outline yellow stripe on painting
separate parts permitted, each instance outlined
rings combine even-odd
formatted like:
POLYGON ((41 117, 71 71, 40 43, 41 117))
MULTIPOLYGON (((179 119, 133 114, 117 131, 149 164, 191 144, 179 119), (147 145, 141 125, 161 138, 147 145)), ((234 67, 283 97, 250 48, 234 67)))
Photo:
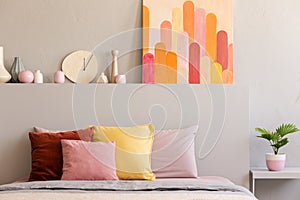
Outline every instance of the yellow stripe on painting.
POLYGON ((223 79, 222 70, 222 66, 218 63, 213 63, 211 67, 211 84, 222 84, 223 82, 222 77, 223 79))
POLYGON ((172 11, 172 23, 173 27, 172 40, 172 50, 175 52, 177 52, 178 44, 178 33, 179 35, 182 31, 183 33, 183 10, 180 8, 174 8, 172 11))
POLYGON ((172 11, 172 18, 173 30, 179 32, 183 32, 183 10, 180 8, 174 8, 172 11))

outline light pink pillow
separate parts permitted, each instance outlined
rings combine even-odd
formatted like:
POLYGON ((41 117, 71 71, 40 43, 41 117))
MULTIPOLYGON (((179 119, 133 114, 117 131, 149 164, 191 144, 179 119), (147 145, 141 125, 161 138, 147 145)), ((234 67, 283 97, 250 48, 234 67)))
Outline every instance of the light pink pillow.
POLYGON ((157 178, 196 178, 198 175, 197 170, 197 166, 195 156, 195 134, 198 130, 198 126, 193 126, 185 129, 175 130, 163 130, 156 133, 154 139, 152 158, 152 169, 155 174, 157 178))
POLYGON ((69 140, 61 140, 63 156, 63 174, 61 180, 119 180, 116 174, 115 151, 115 143, 90 142, 79 141, 69 140))

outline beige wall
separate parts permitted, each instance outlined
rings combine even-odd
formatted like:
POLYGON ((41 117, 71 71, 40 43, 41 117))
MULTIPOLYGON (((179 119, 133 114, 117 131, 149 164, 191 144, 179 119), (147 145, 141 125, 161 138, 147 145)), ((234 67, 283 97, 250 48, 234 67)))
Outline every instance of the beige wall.
MULTIPOLYGON (((61 68, 61 62, 65 56, 75 50, 84 49, 89 50, 93 50, 95 46, 114 35, 127 30, 141 27, 141 12, 142 0, 129 0, 125 1, 121 0, 23 0, 0 0, 0 45, 4 46, 5 56, 5 66, 9 69, 13 61, 14 56, 20 56, 26 68, 32 70, 40 69, 44 74, 47 82, 51 82, 53 73, 61 68)), ((140 51, 123 56, 120 60, 120 72, 125 73, 131 68, 140 65, 140 51)), ((107 53, 105 62, 108 66, 111 59, 111 55, 107 53)), ((135 77, 130 82, 141 82, 141 77, 135 77)), ((139 37, 136 42, 140 42, 139 37)), ((115 44, 115 49, 119 46, 115 44)))

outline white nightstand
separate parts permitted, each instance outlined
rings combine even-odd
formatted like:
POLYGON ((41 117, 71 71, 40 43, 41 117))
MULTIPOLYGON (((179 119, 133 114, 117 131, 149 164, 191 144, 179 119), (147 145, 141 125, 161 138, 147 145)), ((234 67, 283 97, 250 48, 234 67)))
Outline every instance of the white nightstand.
POLYGON ((254 168, 250 170, 250 189, 253 194, 255 194, 255 181, 259 179, 300 179, 300 168, 285 168, 284 170, 277 172, 269 171, 268 169, 264 168, 254 168))

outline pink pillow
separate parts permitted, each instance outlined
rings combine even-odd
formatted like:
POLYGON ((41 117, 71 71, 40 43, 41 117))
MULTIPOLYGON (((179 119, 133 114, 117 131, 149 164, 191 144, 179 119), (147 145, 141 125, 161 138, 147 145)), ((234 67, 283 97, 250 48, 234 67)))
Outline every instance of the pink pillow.
POLYGON ((119 180, 116 174, 115 151, 115 143, 90 142, 79 141, 67 140, 61 140, 63 156, 63 174, 61 180, 119 180))
POLYGON ((194 146, 195 134, 198 130, 198 126, 195 126, 184 129, 176 130, 164 130, 160 131, 155 135, 154 140, 152 158, 152 169, 155 174, 157 178, 196 178, 198 175, 197 170, 197 166, 195 156, 195 144, 194 146))

